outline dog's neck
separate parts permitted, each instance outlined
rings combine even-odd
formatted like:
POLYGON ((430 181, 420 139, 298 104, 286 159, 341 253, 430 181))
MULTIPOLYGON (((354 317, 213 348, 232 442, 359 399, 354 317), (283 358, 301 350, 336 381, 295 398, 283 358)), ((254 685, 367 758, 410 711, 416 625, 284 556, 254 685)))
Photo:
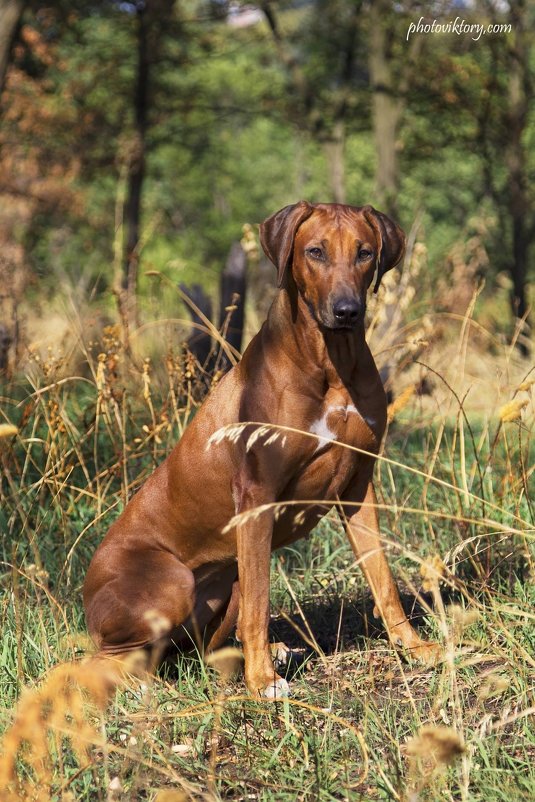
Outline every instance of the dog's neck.
POLYGON ((299 360, 304 371, 312 375, 319 369, 324 372, 325 379, 330 387, 354 385, 362 369, 366 369, 370 354, 365 338, 364 322, 359 323, 355 329, 339 331, 327 329, 318 322, 313 312, 295 287, 281 289, 277 294, 269 311, 267 325, 276 335, 284 350, 288 352, 294 361, 299 360))

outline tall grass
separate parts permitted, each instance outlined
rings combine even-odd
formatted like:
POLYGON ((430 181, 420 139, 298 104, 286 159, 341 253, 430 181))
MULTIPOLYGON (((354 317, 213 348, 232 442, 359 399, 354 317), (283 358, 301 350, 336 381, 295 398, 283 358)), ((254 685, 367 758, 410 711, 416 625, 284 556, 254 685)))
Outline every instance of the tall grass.
MULTIPOLYGON (((354 800, 530 800, 535 798, 535 628, 533 484, 533 372, 487 333, 478 331, 470 316, 443 324, 448 334, 422 348, 420 333, 413 348, 410 327, 402 347, 422 364, 411 367, 390 411, 387 444, 377 466, 381 529, 409 611, 426 636, 441 641, 445 659, 433 669, 410 665, 390 647, 371 611, 373 606, 335 513, 328 514, 309 539, 273 555, 271 639, 288 645, 293 698, 277 702, 255 702, 246 695, 241 677, 232 673, 235 651, 206 665, 194 653, 178 656, 178 663, 141 682, 126 679, 108 708, 109 677, 83 661, 92 648, 86 636, 81 603, 81 584, 93 550, 125 502, 179 438, 199 403, 204 381, 192 359, 171 347, 156 360, 127 358, 117 329, 107 328, 97 349, 85 345, 85 373, 71 376, 59 356, 35 354, 25 379, 4 385, 0 402, 0 522, 2 553, 0 685, 4 736, 0 761, 0 799, 73 800, 191 799, 354 800), (431 395, 420 395, 423 376, 432 386, 431 395)), ((411 331, 422 332, 422 322, 415 320, 411 331)))

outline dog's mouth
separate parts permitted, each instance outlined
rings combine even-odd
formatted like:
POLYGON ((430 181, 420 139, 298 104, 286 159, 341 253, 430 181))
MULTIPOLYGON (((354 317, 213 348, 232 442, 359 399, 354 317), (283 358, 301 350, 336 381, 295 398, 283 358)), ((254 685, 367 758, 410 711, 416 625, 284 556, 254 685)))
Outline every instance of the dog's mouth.
POLYGON ((337 321, 332 315, 315 316, 320 328, 326 332, 339 333, 339 334, 355 332, 359 327, 360 319, 354 321, 350 323, 337 321))
POLYGON ((326 331, 336 333, 349 333, 353 332, 358 328, 358 324, 356 323, 352 325, 332 324, 324 323, 320 323, 321 327, 326 331))

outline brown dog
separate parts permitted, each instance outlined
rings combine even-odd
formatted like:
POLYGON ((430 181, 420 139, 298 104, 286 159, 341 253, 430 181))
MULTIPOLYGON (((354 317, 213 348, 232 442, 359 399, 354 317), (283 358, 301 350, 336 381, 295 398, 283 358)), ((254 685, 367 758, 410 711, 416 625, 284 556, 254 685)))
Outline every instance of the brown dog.
POLYGON ((204 632, 208 650, 222 644, 235 625, 244 650, 246 683, 253 694, 282 695, 288 688, 274 671, 268 643, 270 552, 306 535, 331 506, 336 503, 343 517, 351 545, 369 583, 376 606, 392 642, 424 660, 433 659, 436 647, 420 639, 406 618, 379 536, 372 472, 386 422, 385 393, 365 338, 364 321, 367 292, 375 276, 376 290, 383 274, 402 259, 405 237, 399 226, 369 206, 358 207, 300 202, 280 210, 261 225, 262 248, 278 269, 278 292, 265 322, 240 360, 211 393, 170 455, 145 483, 109 531, 92 560, 84 586, 84 600, 89 630, 103 655, 122 655, 135 649, 190 640, 193 633, 204 632), (232 436, 221 436, 221 427, 239 423, 232 436), (290 504, 276 514, 274 502, 309 502, 290 504), (158 618, 161 638, 155 639, 153 619, 158 618), (245 514, 263 505, 269 505, 256 515, 245 514), (366 453, 345 448, 334 441, 354 446, 366 453), (235 514, 239 516, 233 527, 226 526, 235 514))

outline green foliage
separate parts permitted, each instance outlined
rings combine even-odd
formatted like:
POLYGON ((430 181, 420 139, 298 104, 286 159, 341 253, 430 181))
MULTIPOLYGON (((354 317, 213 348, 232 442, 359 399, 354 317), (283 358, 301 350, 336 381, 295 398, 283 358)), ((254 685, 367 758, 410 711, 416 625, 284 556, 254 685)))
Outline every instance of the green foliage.
MULTIPOLYGON (((282 205, 299 199, 329 200, 330 177, 325 148, 336 119, 343 116, 346 133, 345 166, 348 202, 374 202, 375 168, 367 59, 370 35, 366 3, 318 0, 307 4, 273 4, 282 41, 279 50, 266 21, 242 29, 229 26, 213 4, 198 2, 176 4, 161 50, 152 54, 146 179, 143 199, 144 259, 150 269, 164 270, 177 279, 215 285, 230 243, 239 237, 243 223, 256 223, 282 205), (175 260, 185 265, 175 276, 175 260)), ((111 282, 110 264, 126 166, 133 148, 133 101, 136 73, 135 15, 127 4, 101 3, 74 6, 71 12, 28 12, 25 23, 40 36, 46 57, 28 45, 18 63, 31 77, 47 115, 38 125, 17 130, 16 116, 9 116, 4 125, 23 140, 27 151, 38 152, 42 169, 60 169, 71 153, 68 184, 73 201, 44 204, 22 232, 29 257, 41 278, 40 286, 53 288, 58 275, 102 292, 111 282)), ((407 89, 399 141, 401 174, 400 215, 406 228, 422 213, 432 275, 439 275, 447 253, 462 234, 467 217, 490 205, 494 224, 486 236, 489 246, 506 236, 508 247, 495 247, 488 276, 508 267, 511 232, 502 225, 507 209, 496 208, 500 192, 506 204, 505 169, 499 156, 506 135, 507 37, 485 37, 468 48, 464 37, 422 36, 420 52, 407 89), (490 197, 486 165, 490 157, 497 196, 490 197)), ((408 51, 404 33, 415 12, 400 7, 388 22, 397 32, 392 49, 394 64, 403 65, 408 51)), ((532 114, 526 132, 526 153, 535 134, 532 114)), ((526 182, 535 168, 531 156, 526 168, 526 182)))

